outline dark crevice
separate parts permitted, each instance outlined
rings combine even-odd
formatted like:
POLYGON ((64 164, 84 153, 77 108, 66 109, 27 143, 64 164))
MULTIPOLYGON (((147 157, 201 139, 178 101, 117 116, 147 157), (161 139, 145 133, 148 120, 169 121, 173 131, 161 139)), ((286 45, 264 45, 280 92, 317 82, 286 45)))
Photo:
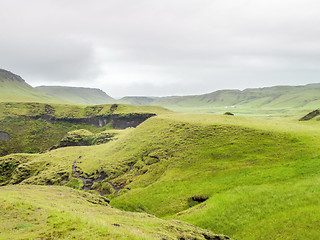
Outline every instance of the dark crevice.
POLYGON ((86 124, 93 125, 96 127, 103 127, 107 125, 108 124, 112 124, 113 129, 125 129, 131 127, 136 127, 146 120, 151 117, 156 116, 156 114, 148 113, 131 113, 127 114, 111 114, 103 116, 96 116, 84 118, 72 118, 68 117, 56 118, 55 116, 49 115, 43 115, 31 116, 31 118, 36 119, 43 119, 50 122, 54 123, 55 122, 68 122, 74 124, 86 124))
POLYGON ((191 207, 192 207, 199 204, 204 202, 209 199, 209 197, 204 195, 195 195, 193 196, 189 198, 188 198, 187 202, 190 208, 191 207))

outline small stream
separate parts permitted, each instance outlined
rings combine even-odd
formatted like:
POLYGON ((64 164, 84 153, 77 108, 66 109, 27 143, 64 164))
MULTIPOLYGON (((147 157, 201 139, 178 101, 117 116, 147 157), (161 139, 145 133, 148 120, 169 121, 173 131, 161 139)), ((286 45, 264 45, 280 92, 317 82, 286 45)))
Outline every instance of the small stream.
MULTIPOLYGON (((72 171, 75 176, 79 179, 83 181, 83 185, 84 184, 82 189, 85 190, 92 190, 91 188, 94 183, 96 182, 100 182, 106 179, 106 174, 105 172, 101 172, 99 177, 97 178, 86 178, 82 176, 81 175, 80 171, 78 170, 77 169, 76 165, 78 161, 79 160, 83 157, 79 156, 79 158, 74 161, 72 167, 72 171)), ((123 187, 119 187, 110 182, 105 182, 110 184, 114 190, 114 194, 116 195, 123 187)), ((102 196, 105 195, 106 195, 106 193, 99 191, 98 191, 102 196)))

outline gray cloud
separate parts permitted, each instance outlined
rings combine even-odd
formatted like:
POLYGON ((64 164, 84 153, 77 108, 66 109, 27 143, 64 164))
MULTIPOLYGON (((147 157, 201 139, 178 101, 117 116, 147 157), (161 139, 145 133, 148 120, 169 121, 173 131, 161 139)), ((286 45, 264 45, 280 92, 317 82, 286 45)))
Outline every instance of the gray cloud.
POLYGON ((77 0, 32 0, 28 1, 16 0, 3 0, 0 12, 0 28, 4 34, 0 39, 0 67, 9 69, 23 76, 31 84, 67 85, 99 87, 114 96, 133 95, 155 95, 192 94, 208 92, 223 88, 242 88, 288 84, 293 85, 319 81, 320 71, 320 2, 315 0, 280 0, 263 0, 259 1, 247 0, 204 0, 194 1, 188 0, 164 1, 142 0, 135 1, 123 0, 91 1, 77 0))

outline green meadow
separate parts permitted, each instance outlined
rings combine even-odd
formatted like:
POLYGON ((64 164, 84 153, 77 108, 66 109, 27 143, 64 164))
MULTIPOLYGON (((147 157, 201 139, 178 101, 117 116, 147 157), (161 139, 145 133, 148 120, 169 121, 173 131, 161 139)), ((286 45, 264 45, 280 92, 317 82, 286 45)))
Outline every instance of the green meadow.
POLYGON ((221 235, 215 235, 210 232, 179 221, 167 220, 162 220, 152 215, 143 213, 132 213, 126 212, 110 207, 104 198, 92 194, 70 189, 66 187, 52 186, 17 185, 2 187, 0 194, 0 208, 1 212, 0 239, 111 239, 115 240, 122 239, 138 240, 143 239, 218 239, 218 240, 229 239, 221 235))
MULTIPOLYGON (((53 194, 52 191, 63 191, 67 194, 85 194, 109 203, 114 211, 134 212, 148 214, 161 223, 158 227, 152 222, 129 223, 144 229, 136 233, 137 239, 160 239, 160 233, 171 236, 163 239, 182 239, 176 231, 168 233, 161 226, 167 224, 185 222, 214 233, 223 234, 235 239, 320 239, 320 204, 319 200, 320 188, 320 141, 318 137, 320 133, 320 123, 316 121, 299 122, 288 118, 266 119, 238 116, 227 116, 220 114, 182 114, 170 112, 159 108, 136 106, 135 112, 156 112, 158 116, 150 118, 137 127, 120 130, 107 129, 116 136, 111 141, 99 145, 66 147, 37 154, 18 153, 0 158, 1 185, 9 185, 0 189, 0 198, 3 203, 17 204, 23 200, 15 195, 19 190, 29 186, 32 190, 28 195, 30 199, 35 198, 33 208, 41 204, 42 211, 49 211, 44 202, 46 194, 53 194), (89 189, 82 190, 84 183, 82 179, 98 180, 89 189), (13 196, 10 201, 6 199, 9 191, 13 196), (33 185, 47 185, 40 188, 33 185), (74 164, 79 175, 75 174, 74 164), (158 230, 150 230, 153 226, 158 230), (68 186, 63 188, 57 186, 68 186)), ((112 224, 106 231, 112 235, 104 235, 100 232, 106 224, 105 219, 93 225, 88 212, 91 207, 81 203, 85 216, 74 215, 86 222, 88 226, 84 226, 83 222, 73 222, 62 213, 57 215, 55 220, 61 223, 54 226, 49 220, 45 225, 45 230, 52 238, 79 238, 78 233, 90 232, 97 235, 83 235, 88 238, 108 236, 112 239, 136 239, 126 235, 127 228, 119 230, 112 224), (56 231, 62 231, 61 235, 54 235, 56 231)), ((5 218, 5 234, 15 233, 16 239, 23 238, 28 239, 30 232, 37 232, 37 225, 26 220, 22 223, 5 218)), ((74 111, 73 116, 83 116, 89 108, 69 106, 74 111)), ((134 111, 135 107, 121 104, 117 111, 128 113, 134 111)), ((18 220, 26 218, 24 213, 20 207, 14 209, 18 220)), ((84 128, 96 134, 107 130, 91 127, 84 128)), ((57 115, 64 115, 62 105, 55 106, 57 115)), ((107 112, 111 105, 105 105, 99 112, 107 112)), ((119 218, 118 223, 131 221, 119 218)), ((193 239, 202 239, 203 235, 198 235, 193 239)), ((96 109, 90 109, 91 112, 97 113, 96 109)), ((70 115, 73 111, 66 111, 70 115)))

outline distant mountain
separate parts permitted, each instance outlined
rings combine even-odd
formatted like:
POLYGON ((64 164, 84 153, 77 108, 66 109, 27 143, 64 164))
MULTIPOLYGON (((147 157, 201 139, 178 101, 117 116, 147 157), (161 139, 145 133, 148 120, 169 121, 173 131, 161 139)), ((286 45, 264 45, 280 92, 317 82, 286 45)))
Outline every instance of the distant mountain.
POLYGON ((120 103, 126 104, 139 105, 149 105, 153 102, 159 98, 155 97, 142 97, 136 96, 138 97, 132 96, 126 96, 128 97, 124 97, 117 101, 120 103))
MULTIPOLYGON (((130 104, 140 104, 139 99, 146 99, 146 101, 141 101, 142 104, 146 104, 147 100, 151 105, 158 105, 171 108, 173 109, 177 107, 184 108, 207 107, 232 107, 255 108, 268 108, 272 109, 279 108, 306 108, 311 109, 320 107, 320 83, 315 83, 302 86, 278 86, 262 88, 254 88, 242 90, 220 90, 210 93, 201 95, 181 96, 162 97, 158 98, 138 97, 130 97, 130 104), (136 99, 133 102, 132 99, 136 99)), ((129 98, 123 98, 127 100, 129 98)))
POLYGON ((57 103, 62 101, 52 96, 46 94, 35 89, 31 86, 26 83, 21 77, 6 70, 0 69, 0 102, 40 102, 57 103))
POLYGON ((42 92, 52 96, 57 97, 66 101, 78 104, 90 105, 114 103, 115 101, 113 98, 108 95, 103 91, 99 89, 93 88, 73 87, 51 86, 39 86, 41 87, 36 87, 36 89, 42 92))
POLYGON ((65 103, 90 105, 114 103, 121 103, 137 105, 159 105, 173 110, 182 111, 199 111, 206 112, 217 111, 217 108, 222 108, 218 111, 223 111, 223 108, 248 109, 254 110, 261 109, 318 109, 320 105, 320 83, 309 84, 302 86, 279 86, 260 88, 251 88, 243 90, 219 90, 211 93, 200 95, 181 96, 159 97, 139 97, 131 96, 125 97, 119 100, 115 100, 100 89, 92 88, 71 87, 51 86, 42 86, 34 88, 29 85, 19 76, 8 71, 0 69, 0 102, 32 102, 65 103))

